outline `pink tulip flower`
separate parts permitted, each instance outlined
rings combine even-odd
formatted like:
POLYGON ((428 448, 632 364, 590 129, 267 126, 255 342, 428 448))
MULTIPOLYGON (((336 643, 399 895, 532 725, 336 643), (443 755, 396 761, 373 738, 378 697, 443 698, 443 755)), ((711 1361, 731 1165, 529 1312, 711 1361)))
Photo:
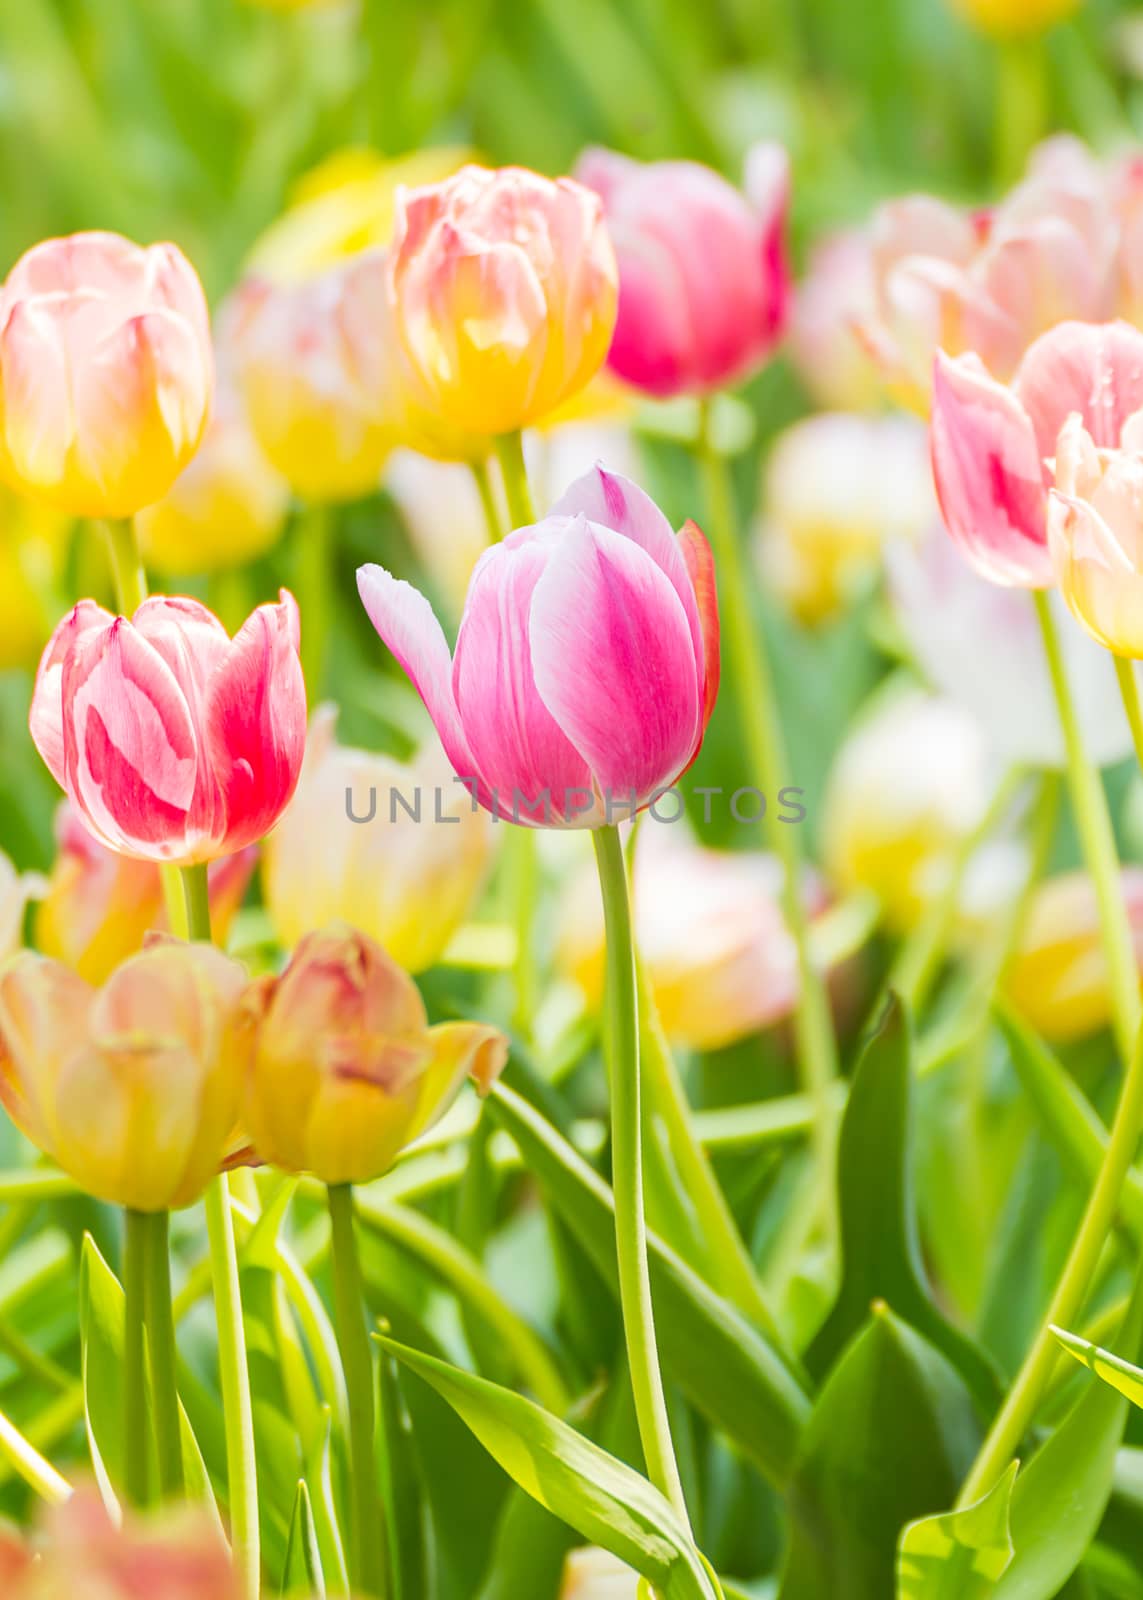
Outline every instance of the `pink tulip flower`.
POLYGON ((614 373, 637 388, 657 397, 708 392, 743 380, 762 365, 785 328, 790 288, 784 236, 789 193, 788 161, 782 147, 768 143, 752 150, 747 173, 748 198, 716 173, 694 162, 670 161, 644 164, 603 149, 587 150, 577 166, 577 177, 601 196, 619 262, 619 317, 608 360, 614 373))
POLYGON ((56 629, 41 658, 32 701, 29 727, 38 750, 86 827, 110 849, 143 860, 192 864, 236 852, 265 835, 294 793, 302 761, 306 727, 305 691, 298 654, 300 621, 294 598, 283 590, 279 602, 258 607, 232 641, 212 612, 193 599, 151 597, 129 619, 112 616, 92 600, 81 601, 56 629))
POLYGON ((690 765, 699 750, 718 689, 718 623, 712 560, 704 535, 689 521, 676 540, 664 515, 636 485, 598 467, 573 484, 545 520, 517 531, 484 554, 474 571, 452 659, 439 623, 423 596, 376 565, 359 568, 358 589, 375 628, 414 682, 432 718, 454 770, 478 802, 500 817, 532 826, 595 827, 621 820, 649 803, 690 765))
POLYGON ((91 232, 39 243, 16 263, 0 293, 0 474, 23 492, 80 516, 127 517, 162 497, 194 453, 207 420, 213 370, 207 310, 198 276, 180 251, 168 243, 144 249, 113 233, 91 232))
POLYGON ((1054 581, 1047 534, 1047 500, 1058 436, 1069 415, 1076 413, 1098 447, 1113 449, 1120 444, 1124 423, 1143 406, 1143 333, 1121 322, 1096 326, 1070 322, 1061 324, 1030 346, 1009 388, 992 379, 977 356, 936 357, 933 392, 932 453, 934 476, 945 524, 966 557, 982 575, 996 583, 1032 588, 1046 587, 1054 581))

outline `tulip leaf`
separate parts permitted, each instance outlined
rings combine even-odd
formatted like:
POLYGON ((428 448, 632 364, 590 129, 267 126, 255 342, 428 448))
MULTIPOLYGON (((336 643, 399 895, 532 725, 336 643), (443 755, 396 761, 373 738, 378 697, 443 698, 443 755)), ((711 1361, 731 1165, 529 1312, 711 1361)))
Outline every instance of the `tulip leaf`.
POLYGON ((1003 1476, 984 1497, 963 1509, 923 1518, 910 1523, 903 1531, 898 1550, 896 1600, 987 1600, 1012 1559, 1013 1547, 1009 1523, 1010 1503, 1018 1465, 1012 1462, 1003 1476))
POLYGON ((426 1569, 426 1527, 418 1481, 411 1423, 401 1391, 397 1363, 385 1352, 381 1350, 377 1376, 378 1415, 378 1474, 387 1527, 391 1569, 390 1600, 420 1600, 427 1590, 426 1569))
POLYGON ((1143 1369, 1078 1336, 1053 1326, 1052 1332, 1059 1344, 1080 1363, 1090 1369, 1098 1377, 1138 1406, 1143 1408, 1143 1369))
POLYGON ((985 1414, 990 1413, 999 1400, 999 1380, 987 1356, 938 1310, 925 1279, 917 1237, 911 1161, 912 1044, 906 1011, 897 997, 890 994, 880 1022, 858 1062, 841 1127, 837 1163, 842 1262, 842 1279, 835 1305, 808 1350, 806 1360, 811 1373, 822 1377, 863 1323, 874 1300, 882 1300, 945 1355, 962 1376, 985 1414))
POLYGON ((306 1463, 305 1479, 307 1483, 311 1517, 324 1581, 331 1592, 339 1596, 347 1596, 349 1589, 344 1540, 339 1523, 333 1484, 332 1455, 332 1414, 326 1406, 323 1433, 306 1463))
MULTIPOLYGON (((653 1233, 648 1233, 648 1251, 661 1354, 666 1370, 699 1410, 741 1448, 772 1482, 781 1485, 789 1474, 810 1408, 808 1397, 774 1347, 734 1306, 717 1294, 653 1233)), ((584 1249, 613 1292, 618 1293, 612 1191, 564 1139, 527 1104, 501 1084, 490 1095, 495 1114, 517 1143, 524 1161, 564 1224, 584 1249)))
MULTIPOLYGON (((85 1421, 95 1475, 105 1499, 123 1500, 126 1490, 126 1470, 124 1424, 125 1397, 124 1384, 125 1300, 123 1289, 89 1234, 85 1236, 81 1254, 79 1297, 79 1315, 82 1349, 81 1365, 85 1421)), ((188 1497, 208 1506, 217 1518, 217 1509, 206 1466, 185 1411, 180 1400, 180 1422, 184 1475, 188 1497)))
POLYGON ((639 1474, 530 1400, 408 1347, 383 1339, 384 1347, 446 1400, 507 1474, 535 1500, 591 1542, 604 1547, 648 1579, 664 1600, 721 1600, 721 1591, 668 1500, 639 1474))
POLYGON ((310 1498, 304 1478, 298 1480, 296 1497, 288 1535, 281 1588, 282 1597, 303 1591, 311 1600, 325 1600, 326 1592, 310 1498))
POLYGON ((904 1525, 950 1506, 973 1457, 980 1434, 972 1398, 963 1378, 942 1353, 881 1303, 841 1355, 817 1399, 789 1489, 791 1535, 779 1600, 868 1600, 893 1594, 897 1545, 904 1525))

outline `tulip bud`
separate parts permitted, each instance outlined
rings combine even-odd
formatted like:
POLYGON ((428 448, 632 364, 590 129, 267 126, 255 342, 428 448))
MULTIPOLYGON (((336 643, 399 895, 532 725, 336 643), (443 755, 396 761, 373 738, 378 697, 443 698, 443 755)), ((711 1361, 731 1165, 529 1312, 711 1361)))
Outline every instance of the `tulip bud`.
MULTIPOLYGON (((1036 1032, 1051 1043, 1065 1044, 1093 1033, 1110 1024, 1112 1012, 1111 987, 1101 934, 1098 904, 1092 879, 1079 870, 1052 878, 1038 886, 1028 908, 1018 945, 1004 979, 1006 997, 1036 1032)), ((1120 887, 1132 931, 1136 965, 1143 972, 1143 869, 1126 868, 1120 874, 1120 887)))
POLYGON ((636 485, 598 467, 574 484, 543 522, 515 532, 480 558, 471 583, 453 660, 428 601, 377 565, 359 569, 358 586, 373 625, 410 676, 430 713, 455 773, 469 785, 472 798, 496 815, 530 826, 595 827, 618 821, 648 804, 692 763, 700 747, 718 689, 719 645, 713 565, 704 536, 691 522, 677 539, 660 510, 636 485))
POLYGON ((1009 39, 1036 35, 1047 30, 1079 9, 1082 0, 950 0, 951 8, 981 32, 999 39, 1009 39))
MULTIPOLYGON (((66 963, 93 985, 105 982, 119 964, 141 949, 149 932, 169 932, 161 875, 156 863, 133 859, 105 848, 89 831, 66 801, 59 809, 56 825, 57 855, 35 914, 35 945, 44 954, 66 963)), ((222 944, 245 893, 257 860, 257 847, 250 847, 209 864, 210 919, 215 940, 222 944)))
POLYGON ((487 817, 475 810, 465 789, 456 783, 439 747, 428 747, 407 767, 389 757, 339 746, 334 739, 335 709, 323 706, 314 716, 298 791, 265 846, 263 876, 264 896, 281 943, 291 949, 309 930, 336 921, 350 924, 378 943, 407 971, 418 972, 433 964, 469 910, 485 877, 493 842, 487 817))
POLYGON ((245 564, 268 551, 282 533, 289 505, 289 487, 285 479, 270 463, 252 431, 243 403, 232 382, 219 382, 211 414, 199 451, 162 500, 141 512, 135 521, 142 555, 148 568, 169 575, 209 573, 245 564))
POLYGON ((206 423, 212 380, 208 316, 201 287, 191 266, 172 244, 143 249, 112 233, 84 233, 39 244, 17 261, 0 293, 0 473, 22 491, 82 517, 127 517, 162 497, 195 451, 206 423))
POLYGON ((57 961, 28 952, 17 957, 0 975, 0 1101, 25 1135, 90 1193, 103 1200, 146 1212, 192 1204, 220 1166, 236 1123, 241 1071, 232 1031, 245 980, 244 969, 211 946, 158 942, 121 965, 99 990, 57 961))
POLYGON ((399 338, 437 413, 450 427, 487 438, 531 425, 583 387, 603 363, 615 324, 617 285, 615 260, 597 196, 569 178, 552 181, 518 167, 492 171, 469 165, 444 182, 399 194, 390 263, 391 289, 399 338))
POLYGON ((639 1600, 639 1574, 608 1552, 596 1547, 583 1547, 570 1552, 566 1560, 559 1600, 639 1600))
POLYGON ((760 368, 784 330, 790 297, 784 235, 789 193, 788 159, 780 145, 759 145, 752 151, 747 173, 748 198, 713 171, 694 162, 668 161, 644 164, 605 150, 588 150, 577 167, 577 177, 600 195, 619 261, 619 316, 608 359, 614 373, 637 388, 659 397, 711 391, 739 381, 760 368))
POLYGON ((244 1121, 259 1159, 293 1172, 310 1172, 328 1184, 369 1182, 386 1172, 402 1149, 445 1112, 468 1075, 485 1092, 506 1063, 508 1044, 499 1030, 477 1023, 448 1023, 430 1027, 417 986, 374 941, 344 925, 305 936, 281 976, 259 979, 248 990, 244 1010, 250 1054, 244 1121))
POLYGON ((913 541, 937 518, 925 429, 911 418, 867 417, 837 413, 816 415, 792 426, 776 439, 766 466, 763 519, 758 535, 757 554, 765 580, 801 621, 814 624, 832 618, 869 586, 880 567, 882 550, 890 539, 913 541))
POLYGON ((261 838, 277 819, 296 787, 305 741, 305 693, 298 653, 299 626, 296 602, 283 590, 279 603, 259 606, 232 640, 211 612, 192 599, 153 597, 141 604, 132 620, 113 617, 91 600, 82 601, 58 626, 40 661, 29 724, 36 747, 87 829, 109 849, 147 861, 192 864, 235 852, 261 838))

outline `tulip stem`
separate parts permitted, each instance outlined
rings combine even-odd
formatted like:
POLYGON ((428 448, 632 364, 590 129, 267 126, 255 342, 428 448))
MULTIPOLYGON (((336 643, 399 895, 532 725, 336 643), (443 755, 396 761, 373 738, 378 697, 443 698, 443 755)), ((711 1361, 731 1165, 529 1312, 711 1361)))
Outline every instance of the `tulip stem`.
POLYGON ((1113 829, 1101 778, 1086 754, 1046 591, 1035 591, 1034 597, 1065 744, 1070 795, 1081 846, 1095 888, 1110 979, 1115 1034, 1123 1062, 1131 1061, 1141 1019, 1140 987, 1135 962, 1132 935, 1120 889, 1119 866, 1113 829))
POLYGON ((150 1497, 150 1480, 146 1378, 145 1302, 146 1298, 148 1219, 144 1213, 129 1208, 125 1212, 125 1233, 123 1270, 125 1309, 124 1355, 125 1474, 127 1498, 137 1508, 147 1507, 150 1497))
MULTIPOLYGON (((109 519, 103 523, 110 558, 118 613, 130 619, 148 596, 148 587, 133 519, 109 519)), ((177 937, 186 937, 182 895, 179 888, 178 868, 170 863, 161 863, 160 871, 170 930, 177 937)))
MULTIPOLYGON (((223 1172, 207 1186, 204 1197, 212 1287, 216 1311, 219 1368, 227 1459, 228 1503, 233 1554, 243 1600, 258 1600, 261 1582, 257 1471, 252 1406, 239 1273, 228 1176, 223 1172)), ((206 864, 182 868, 189 937, 194 940, 212 940, 206 864)))
POLYGON ((995 178, 998 189, 1009 188, 1024 172, 1030 151, 1043 136, 1048 118, 1045 46, 1039 38, 1002 41, 996 58, 998 79, 995 106, 995 178))
POLYGON ((382 1600, 387 1591, 387 1560, 384 1515, 378 1489, 378 1471, 375 1456, 374 1372, 372 1350, 363 1312, 364 1296, 356 1239, 352 1187, 346 1183, 327 1186, 331 1233, 332 1262, 338 1341, 348 1397, 352 1509, 352 1582, 363 1595, 382 1600))
POLYGON ((162 1211, 146 1217, 146 1247, 145 1318, 150 1364, 161 1498, 166 1502, 182 1496, 184 1485, 180 1419, 176 1372, 176 1345, 172 1307, 169 1250, 169 1213, 162 1211))
POLYGON ((604 1037, 611 1098, 612 1170, 620 1299, 638 1429, 650 1480, 674 1506, 688 1529, 689 1517, 675 1456, 658 1357, 648 1261, 642 1167, 642 1123, 639 1026, 634 945, 626 867, 617 827, 603 826, 593 831, 606 928, 606 999, 604 1037))
POLYGON ((517 431, 497 436, 495 443, 506 495, 511 530, 534 524, 537 517, 528 481, 523 451, 522 433, 517 431))
POLYGON ((503 523, 488 460, 479 460, 471 463, 471 471, 480 499, 490 545, 498 543, 504 538, 506 530, 503 523))
POLYGON ((832 1236, 836 1231, 833 1176, 835 1108, 830 1088, 838 1075, 838 1054, 827 990, 811 951, 808 919, 802 892, 802 860, 796 826, 779 820, 778 794, 789 773, 789 762, 763 637, 751 613, 750 594, 737 535, 733 493, 727 462, 712 442, 709 403, 704 404, 697 454, 704 481, 710 535, 719 581, 720 606, 743 720, 745 745, 755 778, 766 797, 764 826, 770 845, 783 867, 782 907, 796 950, 799 974, 795 1027, 799 1063, 814 1107, 813 1146, 817 1168, 821 1214, 832 1236))
POLYGON ((1132 736, 1138 765, 1143 769, 1143 710, 1133 660, 1115 655, 1114 662, 1124 708, 1132 736))
POLYGON ((301 637, 300 652, 307 695, 311 705, 316 704, 324 687, 329 649, 333 596, 332 570, 335 556, 333 511, 329 506, 316 504, 308 507, 299 516, 295 530, 296 583, 305 621, 301 637))

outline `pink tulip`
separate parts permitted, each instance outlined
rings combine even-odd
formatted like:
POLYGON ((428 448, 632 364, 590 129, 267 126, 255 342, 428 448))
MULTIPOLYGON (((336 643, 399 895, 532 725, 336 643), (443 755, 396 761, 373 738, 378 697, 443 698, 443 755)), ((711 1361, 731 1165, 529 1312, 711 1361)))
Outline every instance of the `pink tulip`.
POLYGON ((29 724, 38 750, 89 831, 112 850, 144 860, 192 864, 235 852, 263 836, 280 816, 297 783, 305 741, 305 693, 298 655, 299 619, 294 598, 283 590, 279 602, 258 607, 232 641, 212 612, 193 599, 154 597, 143 602, 132 619, 112 616, 92 600, 82 601, 58 626, 40 660, 29 724))
POLYGON ((620 289, 618 319, 608 360, 618 377, 658 397, 710 391, 742 380, 762 365, 784 330, 790 298, 784 234, 789 194, 788 161, 780 145, 760 145, 752 151, 747 174, 748 199, 718 174, 694 162, 670 161, 644 164, 605 150, 588 150, 576 168, 579 179, 600 194, 619 261, 620 289))
POLYGON ((0 293, 0 473, 21 490, 79 516, 125 517, 162 498, 195 451, 207 419, 213 371, 206 303, 194 270, 174 245, 160 244, 144 249, 113 233, 92 232, 42 242, 17 261, 0 293))
POLYGON ((688 521, 677 540, 662 513, 636 485, 598 467, 573 484, 547 518, 486 552, 474 571, 452 659, 439 623, 423 596, 376 565, 359 568, 358 587, 374 627, 411 677, 430 713, 454 770, 479 802, 496 815, 531 826, 594 827, 617 821, 646 805, 686 769, 698 753, 717 691, 719 666, 717 607, 710 550, 700 530, 688 521))
POLYGON ((880 407, 882 382, 878 367, 857 335, 857 327, 876 317, 876 288, 873 267, 872 241, 866 231, 854 229, 828 235, 812 250, 807 275, 798 285, 791 313, 788 346, 791 358, 803 383, 823 410, 858 411, 880 407))
POLYGON ((1047 587, 1054 579, 1047 538, 1047 496, 1058 435, 1069 415, 1077 413, 1098 447, 1117 448, 1125 421, 1143 406, 1143 333, 1121 322, 1099 326, 1064 322, 1030 346, 1009 388, 990 377, 975 354, 953 359, 938 353, 934 374, 932 433, 933 470, 943 517, 951 535, 977 570, 993 582, 1032 588, 1047 587))

